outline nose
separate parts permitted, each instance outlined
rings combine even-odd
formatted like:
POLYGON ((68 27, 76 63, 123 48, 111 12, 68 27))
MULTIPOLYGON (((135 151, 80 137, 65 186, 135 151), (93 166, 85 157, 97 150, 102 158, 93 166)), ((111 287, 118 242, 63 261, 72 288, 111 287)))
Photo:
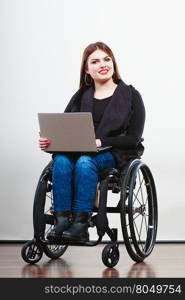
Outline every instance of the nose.
POLYGON ((103 68, 107 65, 106 64, 104 60, 103 60, 101 61, 100 62, 100 67, 103 68))

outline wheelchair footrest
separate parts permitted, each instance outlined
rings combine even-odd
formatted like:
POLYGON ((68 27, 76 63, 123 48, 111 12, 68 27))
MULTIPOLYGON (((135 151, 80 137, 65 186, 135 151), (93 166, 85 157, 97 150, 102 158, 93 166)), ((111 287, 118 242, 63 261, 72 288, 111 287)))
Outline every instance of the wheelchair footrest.
POLYGON ((95 246, 99 243, 101 242, 102 238, 103 237, 99 237, 97 241, 91 241, 83 242, 77 241, 73 241, 61 240, 63 239, 57 241, 57 240, 52 242, 48 240, 41 240, 41 244, 48 245, 61 245, 78 246, 95 246))

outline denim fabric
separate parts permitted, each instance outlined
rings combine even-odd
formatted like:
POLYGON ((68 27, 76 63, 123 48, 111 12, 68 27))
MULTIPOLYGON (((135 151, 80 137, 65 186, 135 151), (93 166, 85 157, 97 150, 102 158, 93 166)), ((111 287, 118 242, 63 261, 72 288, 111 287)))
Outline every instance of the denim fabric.
POLYGON ((57 154, 54 158, 52 176, 53 187, 54 209, 55 211, 68 210, 72 210, 78 212, 92 212, 94 202, 96 195, 97 184, 99 179, 99 171, 104 168, 115 167, 115 159, 111 152, 103 152, 105 153, 100 153, 94 156, 84 155, 75 158, 69 155, 57 154))

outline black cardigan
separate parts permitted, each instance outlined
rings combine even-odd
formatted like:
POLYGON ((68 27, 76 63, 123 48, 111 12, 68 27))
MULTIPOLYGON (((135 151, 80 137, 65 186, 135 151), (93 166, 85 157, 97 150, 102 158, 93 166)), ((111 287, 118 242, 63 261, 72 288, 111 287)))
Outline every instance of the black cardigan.
MULTIPOLYGON (((101 140, 103 146, 110 145, 112 146, 111 151, 116 158, 117 166, 120 169, 130 157, 134 158, 139 157, 143 154, 144 148, 141 143, 141 139, 144 127, 145 119, 145 108, 140 94, 133 86, 127 85, 120 79, 110 102, 106 108, 101 121, 96 131, 96 138, 101 140)), ((64 112, 92 112, 93 107, 94 87, 92 86, 84 90, 78 90, 71 99, 64 112)))

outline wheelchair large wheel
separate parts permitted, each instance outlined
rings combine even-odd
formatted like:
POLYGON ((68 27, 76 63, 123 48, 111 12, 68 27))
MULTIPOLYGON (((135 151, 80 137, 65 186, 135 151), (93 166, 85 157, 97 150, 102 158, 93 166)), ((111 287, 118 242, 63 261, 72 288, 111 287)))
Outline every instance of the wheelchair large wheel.
MULTIPOLYGON (((35 194, 33 212, 34 237, 38 240, 44 241, 46 240, 46 236, 48 232, 52 227, 54 225, 53 206, 52 183, 52 162, 50 162, 43 171, 40 177, 35 194)), ((49 258, 56 259, 63 255, 69 245, 63 244, 50 244, 49 241, 46 243, 42 243, 43 251, 49 258)))
POLYGON ((125 244, 128 253, 133 260, 137 262, 142 262, 152 251, 155 244, 157 231, 158 214, 157 207, 157 198, 154 180, 151 172, 148 166, 144 163, 137 159, 131 163, 129 167, 126 175, 122 178, 120 207, 121 211, 121 219, 122 231, 125 244))

